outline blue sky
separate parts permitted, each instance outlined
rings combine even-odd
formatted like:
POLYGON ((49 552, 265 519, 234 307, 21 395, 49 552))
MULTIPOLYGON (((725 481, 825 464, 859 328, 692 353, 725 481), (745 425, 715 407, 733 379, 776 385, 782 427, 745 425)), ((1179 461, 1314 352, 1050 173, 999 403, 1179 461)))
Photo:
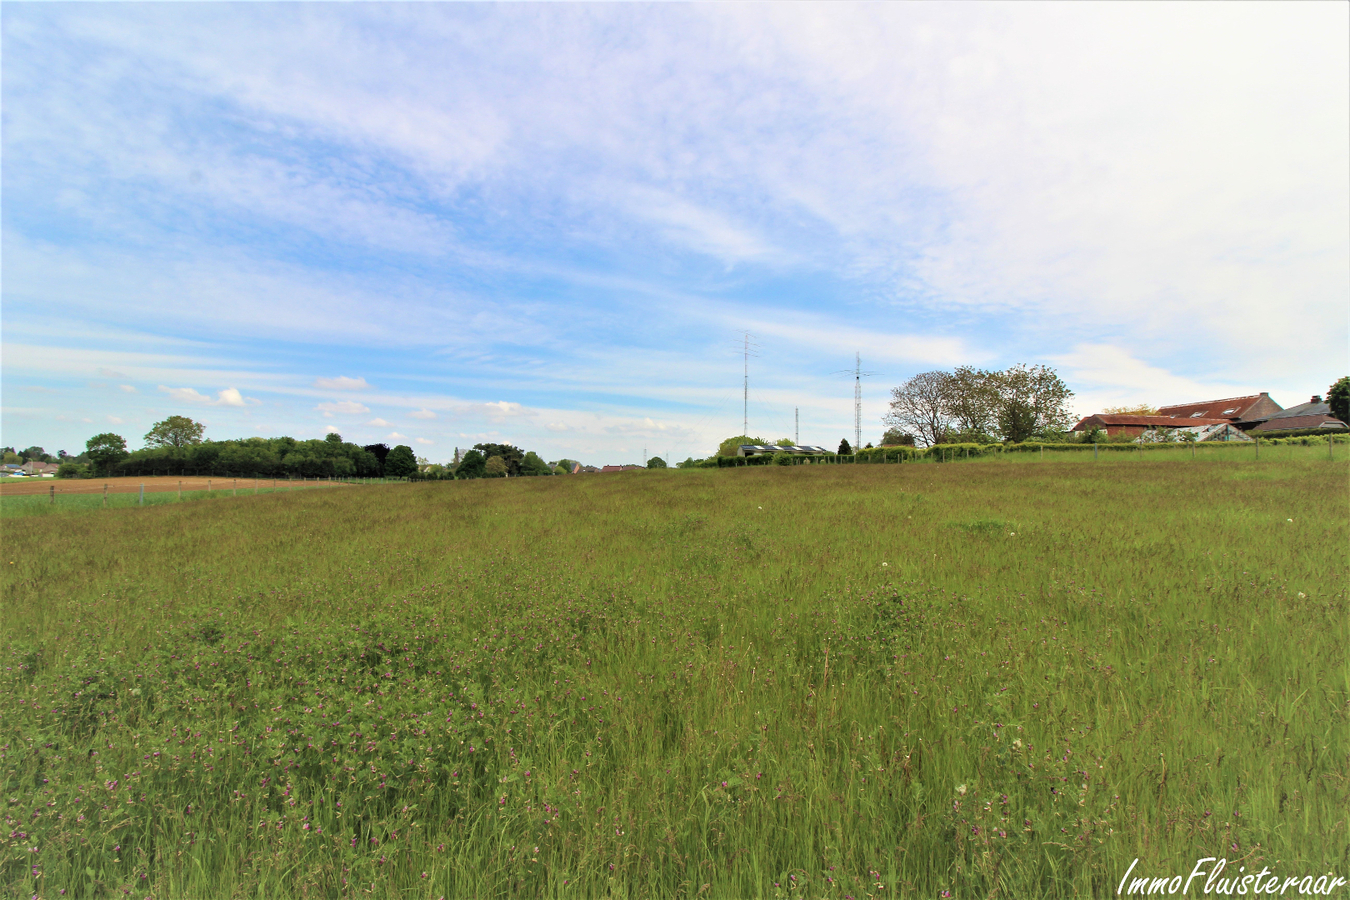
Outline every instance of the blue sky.
POLYGON ((865 440, 878 438, 889 388, 928 368, 1046 363, 1061 371, 1083 413, 1121 402, 1171 403, 1267 390, 1285 406, 1304 401, 1350 369, 1350 6, 1343 4, 174 4, 3 4, 3 290, 0 309, 0 442, 76 451, 91 434, 113 429, 136 447, 152 423, 172 413, 201 419, 210 438, 284 434, 408 444, 433 461, 485 439, 603 464, 707 454, 742 425, 740 331, 759 345, 750 365, 750 432, 790 438, 799 406, 802 441, 832 445, 852 431, 852 379, 837 374, 863 354, 865 440))

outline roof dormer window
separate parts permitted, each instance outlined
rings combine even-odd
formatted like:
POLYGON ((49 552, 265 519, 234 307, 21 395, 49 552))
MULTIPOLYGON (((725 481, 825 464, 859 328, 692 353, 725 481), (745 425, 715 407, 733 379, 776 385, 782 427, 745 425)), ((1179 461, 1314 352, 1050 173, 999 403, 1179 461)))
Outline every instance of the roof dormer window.
POLYGON ((1235 406, 1234 408, 1230 408, 1223 411, 1222 415, 1229 415, 1234 413, 1238 410, 1235 406))
POLYGON ((1198 411, 1191 414, 1190 418, 1199 418, 1205 416, 1205 411, 1201 410, 1203 411, 1198 411))

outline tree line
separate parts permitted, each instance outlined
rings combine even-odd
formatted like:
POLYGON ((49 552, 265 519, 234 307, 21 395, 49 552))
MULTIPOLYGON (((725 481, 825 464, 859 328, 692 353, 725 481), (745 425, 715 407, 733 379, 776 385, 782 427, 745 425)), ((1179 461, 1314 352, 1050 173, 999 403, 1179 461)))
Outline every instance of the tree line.
POLYGON ((533 451, 526 451, 509 444, 479 443, 446 467, 417 457, 408 445, 389 446, 382 443, 361 446, 344 441, 338 433, 329 434, 324 439, 300 440, 289 437, 266 438, 258 437, 215 441, 204 438, 204 425, 184 416, 172 416, 155 424, 144 437, 145 448, 128 452, 126 438, 113 432, 95 435, 86 442, 86 450, 77 458, 64 456, 60 477, 146 476, 171 474, 277 478, 311 478, 386 477, 422 480, 538 476, 570 473, 574 461, 546 462, 533 451))

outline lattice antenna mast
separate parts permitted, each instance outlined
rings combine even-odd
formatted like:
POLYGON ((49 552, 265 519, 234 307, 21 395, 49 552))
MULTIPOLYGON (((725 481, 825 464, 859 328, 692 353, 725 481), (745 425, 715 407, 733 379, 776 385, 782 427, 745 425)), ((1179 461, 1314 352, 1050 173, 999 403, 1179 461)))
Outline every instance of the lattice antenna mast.
POLYGON ((794 444, 800 446, 799 413, 799 407, 794 407, 794 444))
POLYGON ((855 437, 854 448, 855 454, 861 445, 861 404, 862 400, 861 383, 861 372, 860 353, 855 352, 855 411, 854 419, 855 437))
POLYGON ((862 371, 860 353, 855 353, 855 368, 851 370, 841 370, 835 374, 853 374, 855 379, 854 404, 854 430, 855 434, 854 451, 858 449, 861 442, 861 405, 862 399, 861 378, 873 376, 880 373, 862 371))
POLYGON ((760 356, 757 352, 758 345, 753 342, 752 337, 748 332, 744 332, 742 346, 744 371, 743 372, 743 424, 742 435, 748 435, 748 358, 760 356))

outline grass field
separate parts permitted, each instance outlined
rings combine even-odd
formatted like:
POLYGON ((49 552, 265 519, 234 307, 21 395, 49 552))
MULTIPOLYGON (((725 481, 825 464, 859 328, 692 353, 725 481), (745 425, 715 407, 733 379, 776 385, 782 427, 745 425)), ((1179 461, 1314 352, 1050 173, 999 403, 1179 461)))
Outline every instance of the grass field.
POLYGON ((1318 447, 1247 458, 777 467, 399 485, 255 495, 137 508, 6 516, 0 541, 0 768, 7 824, 1 882, 10 896, 135 897, 1106 897, 1137 857, 1136 874, 1185 875, 1202 856, 1282 875, 1350 875, 1350 618, 1347 607, 1350 467, 1318 447))

